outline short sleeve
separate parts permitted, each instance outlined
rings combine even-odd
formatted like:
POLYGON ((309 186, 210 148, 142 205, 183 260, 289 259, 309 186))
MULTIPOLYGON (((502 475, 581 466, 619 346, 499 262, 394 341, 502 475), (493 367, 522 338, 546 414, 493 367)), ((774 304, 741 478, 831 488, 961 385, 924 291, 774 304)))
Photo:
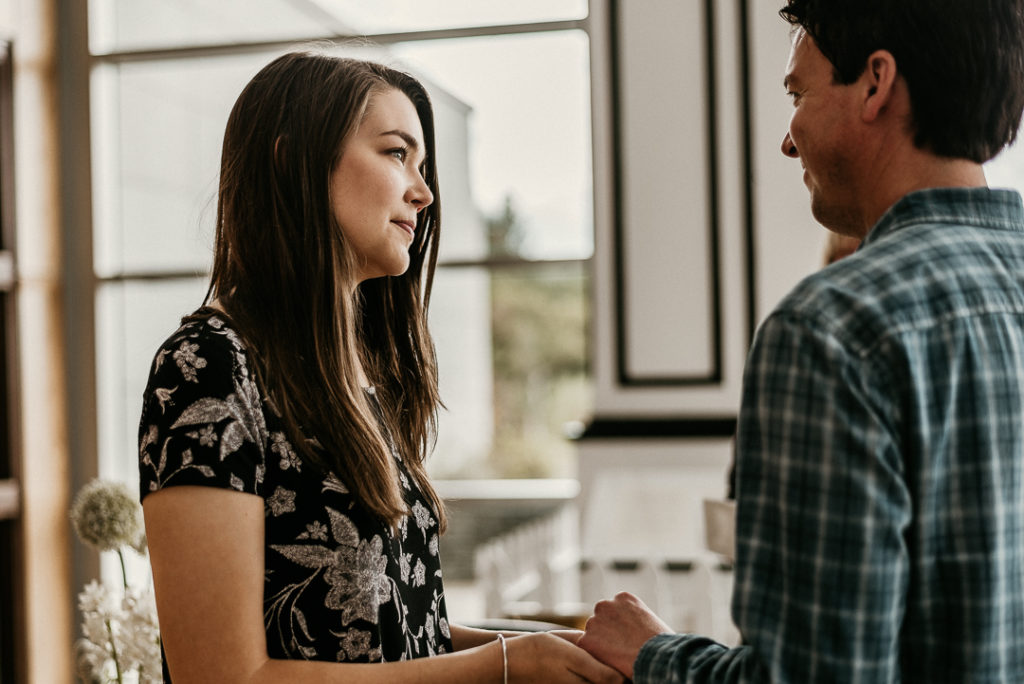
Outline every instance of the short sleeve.
POLYGON ((168 486, 196 485, 223 488, 262 496, 265 462, 266 427, 259 393, 248 369, 246 355, 237 338, 218 318, 186 324, 161 347, 154 359, 144 396, 139 432, 140 498, 168 486))

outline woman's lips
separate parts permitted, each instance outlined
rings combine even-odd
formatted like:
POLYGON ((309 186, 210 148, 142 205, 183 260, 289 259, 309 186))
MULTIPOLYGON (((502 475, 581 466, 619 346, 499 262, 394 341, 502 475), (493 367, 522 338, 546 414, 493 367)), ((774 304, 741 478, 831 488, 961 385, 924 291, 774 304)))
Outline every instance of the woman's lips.
POLYGON ((409 233, 410 237, 415 235, 415 223, 410 222, 402 220, 394 220, 392 222, 404 230, 409 233))

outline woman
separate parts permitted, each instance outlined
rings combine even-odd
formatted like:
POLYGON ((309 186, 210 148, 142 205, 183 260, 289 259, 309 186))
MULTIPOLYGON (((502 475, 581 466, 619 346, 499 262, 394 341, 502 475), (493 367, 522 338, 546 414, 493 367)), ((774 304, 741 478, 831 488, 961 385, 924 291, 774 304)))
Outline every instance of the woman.
POLYGON ((619 682, 622 678, 572 644, 578 633, 505 636, 448 624, 436 542, 445 522, 444 509, 422 465, 432 436, 438 400, 433 347, 426 326, 426 308, 436 256, 439 219, 432 108, 424 88, 411 77, 379 65, 309 53, 293 53, 269 63, 243 90, 229 118, 223 148, 214 267, 206 305, 186 319, 155 356, 140 425, 141 490, 165 655, 165 676, 183 682, 619 682))

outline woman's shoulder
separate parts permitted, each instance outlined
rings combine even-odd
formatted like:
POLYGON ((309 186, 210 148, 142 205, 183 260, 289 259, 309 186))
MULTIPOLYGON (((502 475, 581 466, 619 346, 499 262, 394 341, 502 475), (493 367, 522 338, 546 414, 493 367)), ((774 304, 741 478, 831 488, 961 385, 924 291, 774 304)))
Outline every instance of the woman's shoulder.
POLYGON ((213 400, 229 401, 233 407, 237 403, 247 406, 247 414, 261 411, 261 400, 243 340, 229 323, 228 319, 211 310, 201 310, 183 319, 181 326, 161 344, 153 359, 143 400, 148 411, 166 414, 170 405, 180 406, 213 400))
POLYGON ((229 318, 217 310, 208 307, 204 307, 182 318, 179 328, 172 333, 162 344, 160 349, 178 348, 183 341, 188 340, 210 346, 229 348, 235 352, 245 353, 246 345, 242 338, 231 323, 229 318))
POLYGON ((143 496, 170 483, 212 485, 258 494, 263 478, 265 444, 268 438, 262 399, 248 367, 243 342, 225 318, 203 310, 184 318, 181 326, 162 344, 154 359, 147 387, 144 393, 139 435, 141 475, 143 479, 143 496))
POLYGON ((200 370, 209 367, 211 359, 218 361, 218 366, 224 365, 228 368, 248 365, 246 345, 242 338, 230 323, 229 319, 213 309, 203 308, 183 318, 180 326, 160 344, 152 363, 151 376, 162 372, 167 365, 177 368, 187 382, 199 381, 200 370))

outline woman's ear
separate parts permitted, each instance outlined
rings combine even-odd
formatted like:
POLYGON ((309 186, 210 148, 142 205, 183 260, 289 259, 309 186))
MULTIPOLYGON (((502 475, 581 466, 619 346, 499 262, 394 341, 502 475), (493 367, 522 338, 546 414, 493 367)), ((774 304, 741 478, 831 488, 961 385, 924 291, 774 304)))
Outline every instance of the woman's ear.
POLYGON ((894 56, 888 50, 877 50, 868 57, 866 68, 860 79, 864 88, 864 95, 862 111, 862 119, 866 122, 873 122, 891 104, 897 87, 898 73, 894 56))

